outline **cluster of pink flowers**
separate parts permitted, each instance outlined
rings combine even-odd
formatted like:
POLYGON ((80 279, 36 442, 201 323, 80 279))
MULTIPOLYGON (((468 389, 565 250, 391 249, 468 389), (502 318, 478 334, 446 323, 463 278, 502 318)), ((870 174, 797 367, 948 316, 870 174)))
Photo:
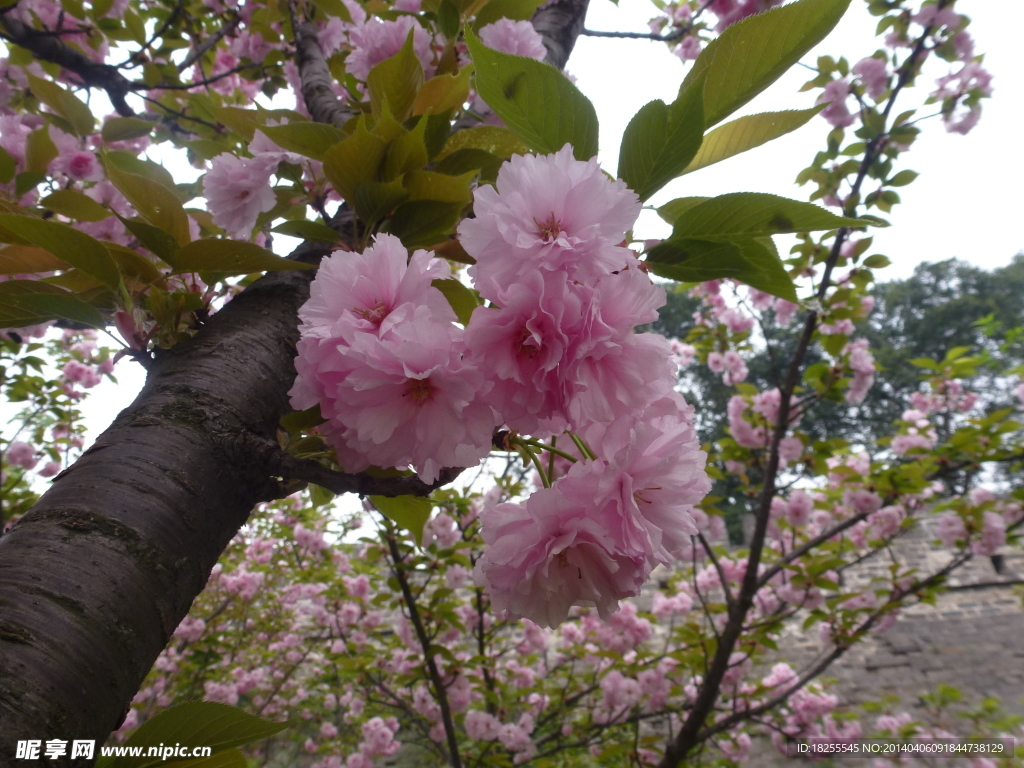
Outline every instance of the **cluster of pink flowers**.
POLYGON ((296 362, 298 376, 291 392, 293 406, 302 410, 319 404, 326 423, 321 428, 346 471, 360 471, 370 466, 395 467, 414 466, 422 479, 432 483, 444 466, 473 466, 489 453, 497 416, 478 394, 483 387, 483 372, 467 360, 465 332, 455 324, 455 313, 432 281, 451 277, 446 263, 421 250, 411 256, 396 237, 381 234, 363 254, 340 253, 325 259, 312 286, 310 300, 300 309, 301 333, 296 362))
POLYGON ((595 605, 607 617, 624 597, 636 594, 656 563, 671 563, 696 531, 690 511, 710 489, 689 409, 677 393, 671 346, 661 335, 634 333, 635 327, 653 320, 666 295, 642 271, 635 253, 621 245, 641 206, 624 184, 606 179, 595 161, 576 161, 569 146, 553 156, 517 156, 503 166, 495 187, 479 188, 475 197, 475 215, 460 226, 461 243, 477 262, 468 270, 478 291, 492 305, 476 309, 464 332, 433 280, 450 278, 447 265, 422 250, 409 257, 396 238, 381 235, 363 255, 341 254, 325 259, 300 318, 302 322, 292 403, 303 409, 319 404, 326 423, 320 428, 348 472, 374 466, 414 466, 423 480, 434 481, 443 466, 473 466, 490 451, 493 429, 500 425, 542 440, 571 430, 586 448, 582 460, 523 504, 491 505, 480 515, 488 547, 475 570, 497 610, 552 626, 564 620, 571 604, 595 605))
POLYGON ((475 568, 479 582, 486 584, 495 609, 552 627, 564 620, 572 604, 595 605, 603 617, 612 614, 623 597, 636 594, 655 564, 678 556, 695 530, 689 509, 703 498, 709 486, 687 406, 675 392, 670 345, 659 335, 633 333, 634 327, 653 320, 665 294, 644 275, 634 252, 620 245, 639 212, 639 200, 623 183, 607 180, 596 163, 574 160, 569 146, 553 156, 517 156, 502 168, 495 187, 476 190, 475 215, 460 226, 461 243, 477 262, 469 271, 480 294, 495 305, 476 310, 466 332, 468 354, 490 376, 483 394, 511 429, 544 438, 570 429, 580 436, 594 454, 521 504, 506 503, 484 509, 481 517, 487 549, 475 568))

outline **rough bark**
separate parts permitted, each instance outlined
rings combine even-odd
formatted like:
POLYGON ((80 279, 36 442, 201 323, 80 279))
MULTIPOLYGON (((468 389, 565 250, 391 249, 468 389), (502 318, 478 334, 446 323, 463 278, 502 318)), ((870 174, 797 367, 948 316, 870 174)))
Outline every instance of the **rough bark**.
POLYGON ((288 409, 287 392, 292 381, 297 309, 307 297, 311 272, 284 272, 265 277, 229 303, 195 338, 156 357, 140 396, 72 467, 60 475, 31 511, 0 539, 0 766, 12 765, 16 739, 95 739, 101 743, 121 722, 131 700, 155 660, 205 584, 213 565, 257 502, 274 496, 278 488, 268 468, 273 452, 259 447, 271 445, 280 418, 288 409))
POLYGON ((560 70, 564 69, 578 37, 583 31, 589 0, 552 0, 537 10, 530 22, 541 36, 548 51, 546 61, 560 70))

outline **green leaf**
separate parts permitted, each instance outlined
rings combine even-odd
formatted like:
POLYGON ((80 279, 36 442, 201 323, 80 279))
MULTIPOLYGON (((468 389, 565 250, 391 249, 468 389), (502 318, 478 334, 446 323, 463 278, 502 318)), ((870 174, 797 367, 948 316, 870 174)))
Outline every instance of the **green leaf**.
POLYGON ((368 131, 364 120, 360 118, 353 133, 343 141, 333 146, 325 152, 323 164, 324 174, 338 193, 348 201, 354 194, 356 185, 363 181, 378 181, 378 172, 385 153, 386 143, 378 137, 368 131))
POLYGON ((542 4, 543 0, 490 0, 476 15, 472 28, 475 32, 479 32, 480 28, 504 18, 515 20, 530 20, 538 7, 542 4))
POLYGON ((144 177, 160 184, 176 194, 178 188, 174 179, 170 172, 161 165, 157 163, 124 150, 108 150, 102 153, 105 167, 111 163, 122 171, 144 177))
POLYGON ((830 32, 848 8, 851 0, 799 0, 793 3, 752 16, 730 26, 704 49, 685 78, 681 88, 681 93, 706 73, 707 80, 704 90, 704 119, 707 127, 717 124, 770 85, 830 32))
POLYGON ((459 10, 451 0, 441 0, 437 10, 438 28, 446 40, 453 40, 458 34, 461 24, 461 20, 459 10))
POLYGON ((13 180, 17 169, 16 164, 12 156, 6 150, 0 147, 0 183, 6 184, 13 180))
POLYGON ((404 133, 388 144, 380 172, 381 179, 390 182, 405 172, 423 168, 428 160, 428 153, 425 140, 425 134, 428 124, 427 120, 420 119, 412 130, 404 133))
POLYGON ((839 216, 815 205, 764 193, 731 193, 710 199, 690 208, 676 218, 672 237, 700 238, 739 235, 754 237, 790 232, 803 232, 865 226, 869 222, 839 216))
POLYGON ((35 245, 46 250, 68 264, 96 278, 117 292, 122 284, 118 268, 106 248, 96 239, 65 224, 26 216, 7 214, 0 214, 0 225, 35 245))
POLYGON ((178 244, 172 236, 162 229, 153 226, 139 219, 128 219, 118 216, 127 229, 136 237, 142 245, 167 264, 173 267, 176 265, 176 255, 179 248, 178 244))
POLYGON ((324 423, 325 420, 321 413, 319 404, 305 410, 292 412, 282 417, 280 421, 281 426, 291 434, 296 435, 302 432, 324 423))
POLYGON ((468 323, 473 312, 480 304, 478 294, 456 279, 434 279, 431 284, 443 293, 456 314, 458 321, 464 325, 468 323))
POLYGON ((424 115, 428 110, 435 114, 449 110, 461 108, 468 99, 470 87, 470 78, 473 68, 471 64, 462 68, 455 74, 444 74, 436 76, 425 82, 416 97, 411 110, 412 115, 424 115))
POLYGON ((143 136, 149 135, 157 125, 153 122, 133 117, 111 117, 106 120, 102 128, 102 137, 105 142, 111 142, 122 141, 143 136))
POLYGON ((698 82, 670 106, 659 100, 649 102, 637 112, 626 127, 621 143, 617 175, 644 201, 684 170, 700 147, 704 135, 702 82, 698 82))
POLYGON ((873 254, 863 261, 863 266, 872 269, 880 269, 888 266, 892 263, 887 257, 881 254, 873 254))
POLYGON ((306 264, 281 257, 252 243, 229 240, 211 239, 201 239, 182 246, 176 253, 173 267, 176 273, 203 271, 219 272, 237 275, 268 271, 315 269, 314 265, 306 264))
POLYGON ((423 528, 430 516, 432 505, 428 498, 415 496, 404 495, 395 497, 369 496, 370 501, 381 513, 401 527, 409 531, 412 535, 417 545, 422 547, 422 534, 423 528))
POLYGON ((40 206, 57 213, 79 221, 95 222, 109 217, 114 214, 102 205, 83 193, 72 189, 61 189, 48 195, 38 202, 40 206))
POLYGON ((674 224, 677 219, 686 211, 695 206, 710 199, 709 197, 695 196, 694 197, 678 198, 670 201, 659 207, 656 211, 662 219, 670 224, 674 224))
POLYGON ((476 149, 485 151, 499 158, 507 159, 516 154, 525 154, 530 150, 513 132, 506 128, 495 126, 478 126, 457 131, 453 133, 436 159, 441 160, 454 153, 464 149, 476 149))
POLYGON ((374 117, 378 117, 383 113, 385 104, 392 115, 402 123, 412 114, 413 105, 421 88, 424 84, 424 75, 422 65, 415 53, 413 45, 414 30, 411 29, 403 47, 394 55, 373 67, 367 77, 367 86, 370 94, 371 110, 374 117))
POLYGON ((53 82, 28 74, 28 80, 29 86, 33 94, 57 114, 68 122, 78 136, 85 136, 93 132, 95 120, 89 107, 76 96, 53 82))
POLYGON ((544 153, 558 152, 566 143, 571 144, 576 159, 586 160, 596 156, 598 148, 598 120, 593 105, 562 73, 550 65, 526 58, 502 53, 484 46, 472 31, 466 30, 466 41, 477 69, 475 81, 478 93, 510 129, 531 148, 544 153))
POLYGON ((48 128, 45 126, 28 134, 26 139, 25 160, 25 171, 42 174, 47 173, 49 163, 58 155, 58 151, 48 132, 48 128))
POLYGON ((345 139, 346 135, 343 131, 333 126, 319 123, 298 121, 278 126, 265 126, 258 129, 276 144, 286 151, 293 152, 323 162, 325 154, 329 148, 345 139))
POLYGON ((236 107, 226 107, 212 106, 211 110, 218 121, 231 131, 240 135, 249 143, 253 140, 255 131, 262 126, 261 114, 255 110, 249 110, 236 107))
POLYGON ((157 283, 163 280, 164 275, 149 259, 127 247, 115 243, 105 242, 105 246, 117 264, 120 272, 124 278, 146 285, 157 283))
POLYGON ((404 185, 409 194, 409 200, 435 200, 444 202, 468 204, 472 199, 471 185, 477 174, 476 170, 459 175, 449 175, 445 173, 426 171, 411 171, 404 175, 404 185))
POLYGON ((70 266, 44 249, 29 245, 13 244, 0 249, 0 275, 32 273, 66 269, 70 266))
POLYGON ((68 319, 98 328, 103 327, 105 323, 102 317, 96 309, 84 301, 60 287, 33 280, 10 280, 0 283, 0 328, 17 328, 57 319, 68 319))
POLYGON ((434 169, 439 173, 456 176, 471 172, 479 171, 481 180, 494 182, 503 163, 502 159, 490 153, 479 149, 467 148, 458 150, 435 164, 434 169))
POLYGON ((409 197, 409 193, 404 189, 401 177, 389 182, 364 181, 357 185, 351 203, 360 219, 365 225, 367 229, 372 230, 378 222, 390 213, 409 197))
POLYGON ((898 173, 887 181, 886 183, 891 186, 898 187, 907 185, 913 182, 919 175, 917 172, 910 170, 903 170, 898 173))
MULTIPOLYGON (((261 740, 275 734, 288 727, 288 722, 275 722, 251 715, 239 708, 212 702, 189 702, 161 711, 134 730, 125 742, 125 746, 148 746, 160 744, 184 744, 192 747, 209 745, 215 752, 261 740)), ((113 768, 142 768, 164 762, 158 757, 120 757, 115 760, 113 768)))
POLYGON ((465 206, 459 203, 448 203, 437 201, 424 200, 406 202, 399 206, 392 217, 385 222, 382 228, 400 238, 404 245, 409 248, 435 245, 445 239, 446 235, 451 233, 459 221, 461 212, 465 206))
POLYGON ((150 178, 123 170, 108 155, 103 159, 107 175, 110 181, 151 225, 169 234, 180 245, 188 243, 191 239, 188 222, 188 217, 178 196, 163 184, 150 178))
POLYGON ((303 220, 287 221, 273 228, 272 232, 303 239, 327 242, 338 242, 339 238, 336 232, 323 223, 303 220))
POLYGON ((737 239, 732 241, 678 238, 673 237, 654 247, 647 255, 647 262, 656 275, 684 282, 703 282, 716 279, 733 278, 764 292, 794 302, 798 300, 794 286, 777 254, 764 243, 752 238, 737 239))
POLYGON ((821 105, 805 110, 792 110, 756 114, 742 117, 715 129, 706 135, 697 153, 682 172, 682 174, 690 173, 757 147, 788 133, 802 126, 827 105, 821 105))

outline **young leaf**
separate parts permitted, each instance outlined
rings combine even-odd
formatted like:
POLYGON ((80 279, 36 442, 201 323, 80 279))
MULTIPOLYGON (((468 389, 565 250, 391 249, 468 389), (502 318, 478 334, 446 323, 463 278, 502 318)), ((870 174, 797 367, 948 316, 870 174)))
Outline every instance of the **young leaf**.
POLYGON ((668 105, 659 100, 649 102, 636 113, 626 128, 622 138, 617 175, 644 201, 684 170, 701 146, 704 128, 703 115, 703 95, 699 82, 681 95, 675 103, 668 105))
POLYGON ((408 192, 404 189, 401 177, 389 182, 363 181, 356 186, 355 193, 350 201, 359 218, 370 231, 375 225, 409 197, 408 192))
POLYGON ((337 192, 348 201, 354 194, 356 185, 362 181, 377 180, 378 172, 385 153, 386 143, 381 139, 368 131, 364 120, 360 118, 352 135, 327 150, 324 155, 323 168, 325 175, 337 192))
POLYGON ((682 174, 690 173, 754 148, 788 133, 803 125, 827 105, 821 105, 805 110, 791 110, 758 114, 745 116, 717 128, 706 135, 697 153, 682 172, 682 174))
POLYGON ((447 74, 439 75, 427 81, 417 95, 412 107, 412 116, 421 115, 429 111, 436 114, 451 109, 460 109, 468 99, 469 93, 469 82, 472 71, 472 65, 468 65, 459 70, 458 74, 447 74))
POLYGON ((460 203, 451 203, 429 200, 405 202, 397 208, 393 216, 384 223, 382 230, 387 231, 400 238, 407 248, 422 247, 434 245, 445 239, 446 235, 453 231, 465 206, 460 203))
POLYGON ((797 298, 794 286, 777 254, 764 243, 752 238, 742 238, 729 241, 719 240, 678 238, 673 237, 654 247, 647 255, 647 262, 656 275, 684 282, 703 282, 716 279, 733 278, 765 292, 796 303, 797 298))
POLYGON ((376 118, 383 113, 385 104, 392 115, 402 123, 412 114, 413 105, 424 82, 423 68, 415 53, 413 45, 414 29, 410 31, 405 43, 398 53, 373 67, 367 77, 367 85, 370 95, 372 115, 376 118))
MULTIPOLYGON (((288 728, 288 722, 275 722, 251 715, 239 708, 212 702, 199 701, 180 704, 161 711, 134 730, 125 742, 125 746, 142 746, 179 743, 194 746, 209 746, 216 752, 261 740, 288 728)), ((162 757, 119 757, 114 764, 114 768, 144 768, 162 763, 162 757)))
POLYGON ((472 201, 472 192, 470 187, 477 174, 475 170, 459 175, 449 175, 445 173, 426 171, 411 171, 404 176, 404 185, 409 194, 410 200, 435 200, 445 202, 467 204, 472 201))
POLYGON ((731 193, 709 199, 690 208, 676 218, 672 238, 701 238, 739 235, 749 237, 768 236, 780 233, 837 229, 841 227, 862 227, 869 223, 858 219, 841 217, 815 205, 764 193, 731 193))
POLYGON ((229 240, 209 239, 201 239, 180 247, 175 256, 174 270, 178 273, 202 271, 222 272, 235 275, 269 271, 315 269, 315 266, 283 258, 252 243, 229 240))
POLYGON ((331 125, 299 121, 279 126, 262 126, 258 129, 281 148, 323 162, 326 151, 334 145, 344 140, 347 136, 343 131, 331 125))
POLYGON ((417 545, 422 547, 422 534, 423 528, 430 516, 432 505, 428 498, 406 495, 394 497, 369 496, 371 502, 381 513, 401 527, 409 531, 412 535, 417 545))
POLYGON ((519 138, 534 150, 547 153, 557 152, 567 143, 571 144, 576 158, 586 160, 595 156, 598 149, 598 120, 593 105, 563 74, 550 65, 526 58, 502 53, 485 46, 470 29, 465 31, 466 41, 476 67, 476 87, 481 97, 519 138))
POLYGON ((441 160, 458 151, 465 149, 475 149, 482 150, 503 159, 507 159, 516 154, 524 154, 530 150, 513 132, 506 128, 495 126, 478 126, 457 131, 451 135, 441 152, 437 155, 436 159, 441 160))
POLYGON ((706 127, 713 126, 748 102, 777 79, 830 32, 848 8, 851 0, 799 0, 793 3, 749 17, 729 27, 704 49, 683 81, 681 92, 685 91, 703 75, 708 76, 704 92, 704 117, 706 127))
POLYGON ((9 214, 0 214, 0 226, 13 232, 33 244, 48 251, 56 257, 96 278, 116 292, 121 287, 121 278, 117 266, 107 250, 98 240, 65 224, 31 217, 9 214))

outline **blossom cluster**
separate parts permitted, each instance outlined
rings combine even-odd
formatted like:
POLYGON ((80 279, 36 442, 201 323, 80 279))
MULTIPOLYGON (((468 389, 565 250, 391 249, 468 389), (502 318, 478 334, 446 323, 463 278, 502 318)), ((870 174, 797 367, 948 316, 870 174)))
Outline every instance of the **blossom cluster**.
POLYGON ((303 309, 292 405, 303 410, 318 404, 326 423, 320 427, 346 471, 412 465, 423 481, 434 482, 444 466, 472 467, 490 452, 495 426, 534 438, 524 451, 545 450, 568 431, 580 450, 577 464, 521 504, 497 504, 483 511, 483 535, 489 546, 475 570, 497 609, 551 626, 564 620, 571 604, 590 604, 609 616, 622 598, 636 594, 656 563, 672 563, 695 531, 690 511, 710 489, 688 406, 674 390, 673 349, 662 336, 633 330, 655 319, 666 294, 646 276, 635 253, 622 244, 640 209, 638 198, 620 181, 607 180, 595 161, 577 161, 568 145, 555 155, 517 156, 502 167, 495 186, 476 190, 473 217, 460 225, 461 244, 475 260, 468 273, 487 306, 476 308, 464 330, 434 281, 451 279, 448 265, 421 250, 408 257, 398 240, 383 234, 362 254, 339 253, 325 259, 303 309))

